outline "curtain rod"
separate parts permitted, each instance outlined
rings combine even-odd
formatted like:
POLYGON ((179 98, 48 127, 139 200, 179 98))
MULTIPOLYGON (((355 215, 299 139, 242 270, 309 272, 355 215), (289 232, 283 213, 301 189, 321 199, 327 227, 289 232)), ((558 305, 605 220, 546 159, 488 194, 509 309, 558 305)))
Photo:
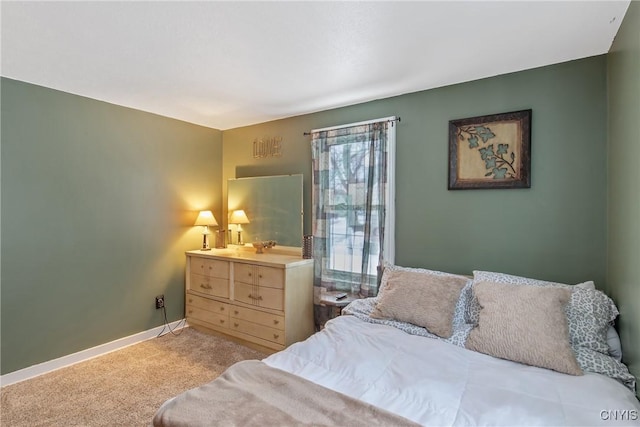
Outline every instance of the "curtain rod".
POLYGON ((315 132, 325 131, 338 129, 342 128, 351 127, 368 124, 374 123, 385 122, 401 122, 401 117, 400 116, 396 117, 391 117, 385 118, 366 121, 345 125, 343 125, 318 129, 303 133, 304 136, 308 136, 315 132))

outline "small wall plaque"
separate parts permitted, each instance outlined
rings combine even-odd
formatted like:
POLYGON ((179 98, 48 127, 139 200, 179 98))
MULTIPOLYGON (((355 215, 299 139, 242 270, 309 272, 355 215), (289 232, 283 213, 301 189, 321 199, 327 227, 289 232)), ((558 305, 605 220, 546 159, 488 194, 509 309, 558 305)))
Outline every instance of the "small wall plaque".
POLYGON ((260 138, 256 138, 253 142, 253 158, 279 157, 282 155, 282 137, 264 137, 260 138))

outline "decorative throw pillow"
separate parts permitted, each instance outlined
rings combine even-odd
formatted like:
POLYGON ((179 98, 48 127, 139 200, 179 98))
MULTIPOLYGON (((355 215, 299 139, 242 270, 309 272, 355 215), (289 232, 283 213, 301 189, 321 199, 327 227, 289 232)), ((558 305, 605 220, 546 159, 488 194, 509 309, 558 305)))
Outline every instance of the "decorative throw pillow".
MULTIPOLYGON (((517 276, 507 274, 473 270, 473 277, 474 283, 485 282, 514 284, 521 285, 544 286, 553 286, 566 287, 570 288, 570 285, 517 276)), ((477 324, 480 307, 475 297, 472 294, 470 303, 467 307, 465 318, 468 323, 473 324, 477 324)))
POLYGON ((465 346, 469 349, 491 355, 496 357, 573 375, 582 375, 582 371, 577 362, 569 341, 569 334, 565 311, 565 307, 571 296, 571 290, 555 287, 535 287, 485 282, 474 284, 474 292, 481 307, 478 324, 470 333, 465 346))
MULTIPOLYGON (((571 290, 571 298, 566 308, 566 314, 568 319, 570 342, 577 353, 577 346, 583 346, 592 350, 608 355, 609 349, 607 341, 607 332, 610 325, 619 313, 612 300, 602 292, 595 289, 592 282, 587 282, 576 285, 570 285, 527 278, 499 273, 479 271, 474 271, 474 283, 483 282, 505 283, 517 285, 548 286, 571 290)), ((468 323, 477 324, 479 308, 477 299, 472 295, 466 310, 465 319, 468 323)))
POLYGON ((440 337, 446 338, 451 337, 454 312, 462 290, 469 280, 464 276, 446 275, 439 275, 418 271, 411 271, 403 269, 394 270, 385 270, 385 285, 382 289, 376 303, 375 307, 370 316, 376 319, 391 319, 414 324, 425 328, 430 332, 440 337))
POLYGON ((470 277, 440 271, 421 268, 400 266, 388 263, 384 263, 381 280, 379 287, 378 296, 385 292, 384 291, 388 280, 394 272, 399 272, 403 271, 408 272, 412 272, 426 274, 436 276, 441 276, 461 278, 471 281, 473 279, 470 277))
MULTIPOLYGON (((620 381, 635 392, 636 379, 624 364, 609 355, 609 345, 606 339, 606 332, 619 313, 615 304, 610 298, 600 291, 593 289, 589 282, 577 285, 570 285, 493 272, 479 271, 474 271, 474 283, 478 283, 483 281, 521 285, 542 286, 550 286, 572 290, 571 299, 565 309, 568 321, 570 341, 577 360, 582 370, 602 374, 620 381)), ((471 287, 469 293, 465 313, 465 322, 476 325, 480 307, 471 287)))

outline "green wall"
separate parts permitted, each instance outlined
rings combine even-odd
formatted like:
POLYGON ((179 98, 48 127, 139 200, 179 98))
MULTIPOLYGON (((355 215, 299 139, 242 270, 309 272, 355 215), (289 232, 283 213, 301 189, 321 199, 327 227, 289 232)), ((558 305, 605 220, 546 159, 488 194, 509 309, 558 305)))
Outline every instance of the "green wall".
POLYGON ((192 225, 199 209, 213 209, 215 215, 220 215, 222 138, 220 131, 4 78, 1 82, 2 145, 1 170, 2 259, 1 278, 1 370, 3 374, 69 354, 162 325, 162 311, 155 309, 154 296, 163 293, 166 298, 169 321, 184 318, 184 250, 199 248, 201 236, 192 225))
POLYGON ((468 274, 474 269, 492 270, 572 283, 593 279, 601 289, 605 284, 606 164, 606 58, 601 56, 375 101, 353 106, 223 131, 223 184, 229 178, 245 176, 296 173, 304 174, 305 196, 305 233, 311 232, 311 169, 309 139, 302 133, 311 129, 395 115, 401 116, 401 123, 397 125, 396 218, 396 263, 468 274), (532 128, 532 185, 531 189, 447 191, 448 138, 448 120, 519 110, 533 109, 532 128), (253 159, 252 141, 263 136, 282 137, 282 157, 253 159))
MULTIPOLYGON (((200 245, 199 231, 191 226, 198 209, 211 208, 221 224, 226 222, 226 179, 263 175, 304 174, 305 233, 311 232, 311 169, 309 139, 302 133, 311 129, 394 115, 403 118, 397 126, 396 217, 396 263, 469 274, 473 269, 485 269, 573 283, 590 279, 606 291, 607 156, 607 57, 600 56, 221 132, 153 115, 2 78, 2 374, 161 325, 160 312, 153 308, 153 296, 165 293, 171 321, 183 317, 183 251, 200 245), (448 120, 532 108, 532 189, 447 191, 448 120), (253 159, 252 141, 264 137, 282 137, 282 157, 253 159)), ((627 310, 626 297, 633 288, 620 286, 611 276, 609 280, 623 312, 627 310)))
POLYGON ((608 246, 607 279, 611 295, 618 304, 621 314, 618 326, 620 333, 624 355, 624 361, 636 377, 640 378, 640 268, 638 255, 640 251, 640 168, 638 164, 640 157, 640 138, 638 130, 640 115, 640 2, 631 2, 608 57, 609 130, 608 173, 608 246))

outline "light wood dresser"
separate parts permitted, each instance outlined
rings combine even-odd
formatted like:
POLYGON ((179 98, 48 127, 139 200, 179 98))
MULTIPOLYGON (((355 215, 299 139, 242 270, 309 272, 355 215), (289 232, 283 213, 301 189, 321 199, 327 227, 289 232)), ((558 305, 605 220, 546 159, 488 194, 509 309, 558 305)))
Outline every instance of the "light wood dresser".
POLYGON ((314 333, 313 310, 313 259, 302 259, 299 248, 274 248, 257 255, 252 247, 225 248, 207 251, 194 250, 186 252, 186 281, 185 312, 187 321, 190 325, 230 336, 252 346, 274 350, 281 350, 292 343, 303 340, 314 333))

